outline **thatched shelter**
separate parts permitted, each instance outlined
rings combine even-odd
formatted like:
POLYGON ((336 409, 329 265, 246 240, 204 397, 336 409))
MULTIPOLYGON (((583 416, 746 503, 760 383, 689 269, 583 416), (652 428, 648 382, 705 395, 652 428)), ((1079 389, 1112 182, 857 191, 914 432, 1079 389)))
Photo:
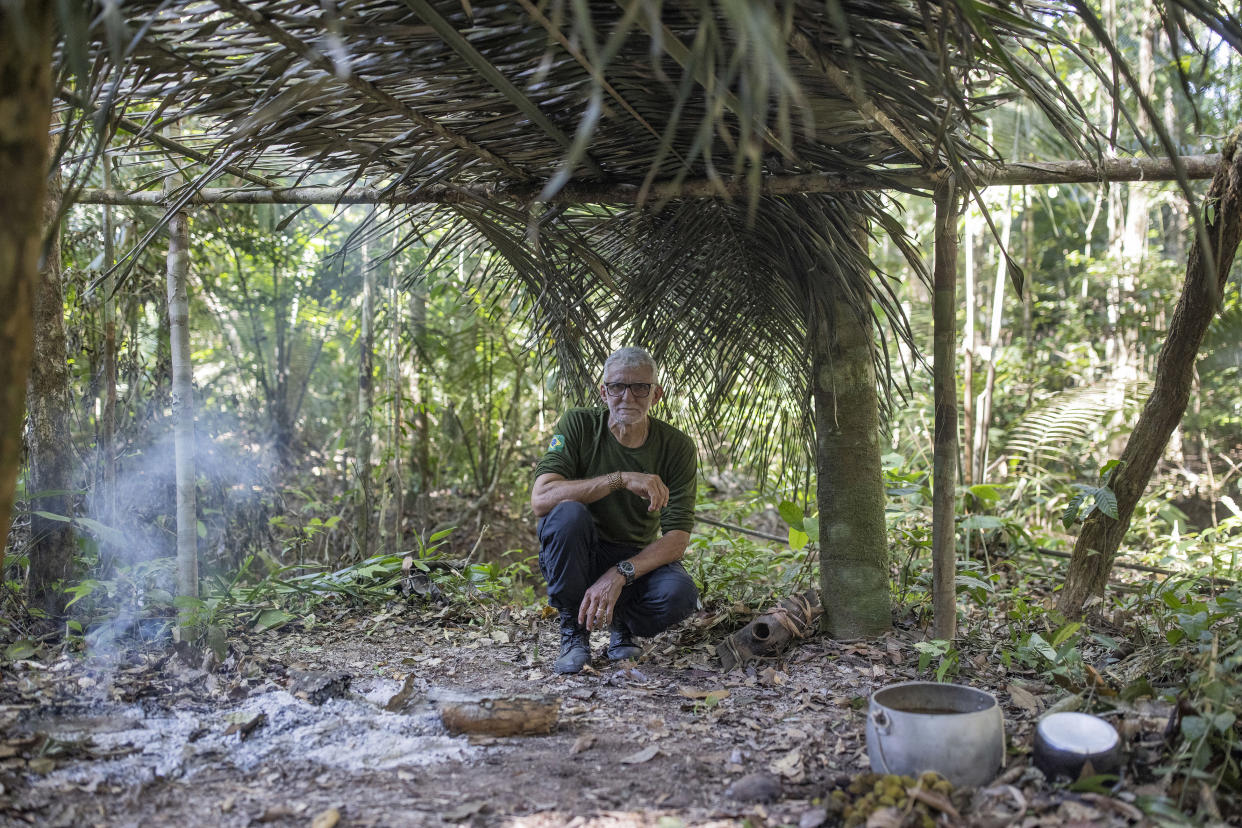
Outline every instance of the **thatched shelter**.
MULTIPOLYGON (((296 200, 289 186, 336 187, 304 198, 348 199, 340 188, 403 206, 393 221, 406 234, 442 229, 438 251, 485 244, 503 254, 505 267, 486 276, 510 281, 533 296, 541 349, 554 354, 571 385, 590 385, 599 356, 618 331, 654 349, 685 394, 695 394, 699 426, 733 444, 802 443, 818 470, 827 626, 838 636, 871 634, 889 625, 879 442, 882 391, 893 387, 892 345, 911 336, 892 289, 893 279, 932 277, 881 188, 941 194, 946 242, 962 198, 1005 161, 984 139, 979 113, 1013 96, 1028 99, 1034 117, 1097 176, 1103 148, 1089 119, 1057 76, 1046 50, 1055 44, 1075 51, 1061 23, 1074 15, 1104 42, 1108 33, 1084 2, 830 0, 635 2, 548 0, 248 0, 143 0, 99 7, 62 49, 60 98, 83 125, 119 127, 201 163, 193 179, 162 196, 173 214, 205 187, 236 186, 238 200, 296 200), (869 255, 869 240, 884 234, 907 255, 908 273, 881 274, 869 255), (722 423, 716 414, 728 400, 734 419, 722 423)), ((1168 2, 1163 19, 1169 36, 1201 22, 1242 48, 1242 24, 1214 3, 1168 2)), ((952 255, 947 246, 942 266, 942 333, 952 354, 952 255)), ((1114 48, 1118 79, 1132 80, 1114 48)), ((1171 174, 1186 179, 1186 165, 1173 163, 1171 174)))

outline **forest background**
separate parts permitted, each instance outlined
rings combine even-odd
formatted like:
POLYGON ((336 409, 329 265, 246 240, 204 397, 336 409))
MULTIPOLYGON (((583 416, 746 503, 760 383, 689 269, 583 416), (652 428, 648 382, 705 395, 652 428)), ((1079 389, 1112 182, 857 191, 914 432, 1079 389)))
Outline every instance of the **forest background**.
MULTIPOLYGON (((171 364, 163 236, 143 247, 162 210, 76 206, 66 213, 44 273, 44 295, 61 297, 38 322, 49 348, 63 329, 63 356, 37 354, 29 410, 60 414, 54 433, 29 436, 40 460, 25 467, 4 561, 6 658, 19 659, 43 642, 41 622, 70 611, 56 634, 83 648, 101 629, 167 625, 188 606, 223 636, 233 624, 269 629, 305 618, 326 595, 365 602, 385 595, 408 553, 427 575, 426 591, 453 599, 538 602, 533 523, 527 504, 531 471, 566 400, 556 365, 532 342, 528 298, 495 279, 496 255, 483 248, 437 257, 438 230, 403 226, 403 217, 360 208, 218 205, 194 210, 191 227, 189 308, 197 426, 199 551, 204 590, 200 599, 176 599, 171 364), (44 549, 68 543, 73 568, 67 580, 39 571, 44 549), (47 462, 69 469, 72 487, 51 492, 39 482, 47 462), (133 255, 127 278, 117 283, 114 262, 133 255)), ((1090 510, 1116 508, 1106 478, 1145 397, 1180 284, 1192 231, 1186 197, 1173 183, 988 188, 962 219, 959 398, 963 402, 958 585, 962 635, 998 640, 1003 655, 1089 686, 1088 661, 1149 647, 1158 672, 1137 676, 1128 693, 1162 683, 1192 704, 1182 730, 1179 773, 1237 781, 1238 687, 1238 579, 1242 534, 1242 299, 1237 264, 1201 352, 1191 403, 1127 535, 1123 558, 1140 569, 1093 608, 1097 618, 1126 619, 1140 635, 1126 642, 1052 612, 1061 559, 1090 510), (1021 296, 1010 291, 1002 246, 1028 276, 1021 296)), ((794 432, 727 443, 717 433, 695 429, 703 454, 699 526, 688 559, 707 605, 758 609, 817 577, 811 444, 794 432)), ((1233 49, 1209 46, 1203 59, 1170 54, 1148 3, 1119 4, 1109 12, 1117 37, 1183 155, 1211 152, 1242 118, 1242 59, 1233 49)), ((894 607, 899 618, 926 625, 930 615, 931 376, 916 354, 903 353, 908 375, 887 412, 885 462, 894 607)), ((989 115, 992 144, 1011 162, 1071 155, 1029 109, 1013 104, 989 115)), ((87 165, 71 145, 61 160, 66 179, 128 187, 170 174, 162 152, 134 153, 127 137, 113 143, 130 148, 125 166, 87 165)), ((1124 156, 1139 145, 1094 78, 1065 54, 1064 79, 1124 156)), ((898 298, 926 355, 931 352, 931 295, 912 274, 900 280, 898 298)), ((897 195, 906 222, 931 256, 932 206, 924 199, 897 195)), ((928 641, 926 671, 942 680, 962 669, 954 642, 928 641)), ((657 416, 693 428, 696 400, 672 384, 657 416)), ((902 255, 877 244, 872 251, 890 274, 909 272, 902 255)), ((778 419, 739 399, 733 415, 760 423, 778 419)))

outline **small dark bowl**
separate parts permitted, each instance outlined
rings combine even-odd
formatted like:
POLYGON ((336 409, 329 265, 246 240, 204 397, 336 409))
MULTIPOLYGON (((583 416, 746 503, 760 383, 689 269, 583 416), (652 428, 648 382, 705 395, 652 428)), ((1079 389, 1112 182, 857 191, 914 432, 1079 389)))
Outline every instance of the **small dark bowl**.
POLYGON ((1121 766, 1122 753, 1120 737, 1111 724, 1096 716, 1073 712, 1050 714, 1039 721, 1034 737, 1033 750, 1034 764, 1051 780, 1059 777, 1078 778, 1088 761, 1096 774, 1115 774, 1121 766))

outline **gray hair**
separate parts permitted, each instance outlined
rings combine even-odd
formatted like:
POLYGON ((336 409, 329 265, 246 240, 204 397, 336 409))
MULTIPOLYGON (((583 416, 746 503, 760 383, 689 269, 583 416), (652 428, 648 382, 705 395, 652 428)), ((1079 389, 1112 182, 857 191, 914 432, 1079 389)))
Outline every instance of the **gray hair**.
POLYGON ((621 348, 613 352, 605 361, 603 369, 605 376, 611 367, 628 368, 650 368, 653 379, 658 382, 658 368, 654 359, 645 348, 631 346, 621 348))

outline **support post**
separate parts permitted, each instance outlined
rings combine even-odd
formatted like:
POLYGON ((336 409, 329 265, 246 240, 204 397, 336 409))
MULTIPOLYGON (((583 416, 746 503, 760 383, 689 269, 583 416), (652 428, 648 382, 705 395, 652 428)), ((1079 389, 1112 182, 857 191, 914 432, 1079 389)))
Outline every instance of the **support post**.
POLYGON ((197 597, 198 591, 195 428, 192 369, 190 356, 188 294, 189 249, 188 214, 179 211, 169 222, 169 245, 167 259, 167 295, 170 330, 172 381, 171 403, 174 426, 176 495, 178 592, 180 596, 197 597))
POLYGON ((376 275, 370 259, 368 245, 363 243, 360 254, 363 285, 359 341, 359 362, 355 461, 357 466, 358 491, 357 540, 360 560, 370 556, 372 538, 374 534, 372 514, 373 510, 373 495, 371 473, 372 449, 372 411, 374 404, 374 330, 376 275))
POLYGON ((934 403, 933 534, 933 638, 950 641, 956 637, 955 562, 955 535, 954 506, 957 471, 958 436, 956 369, 956 295, 959 201, 954 180, 949 176, 936 187, 935 198, 933 353, 934 403))

